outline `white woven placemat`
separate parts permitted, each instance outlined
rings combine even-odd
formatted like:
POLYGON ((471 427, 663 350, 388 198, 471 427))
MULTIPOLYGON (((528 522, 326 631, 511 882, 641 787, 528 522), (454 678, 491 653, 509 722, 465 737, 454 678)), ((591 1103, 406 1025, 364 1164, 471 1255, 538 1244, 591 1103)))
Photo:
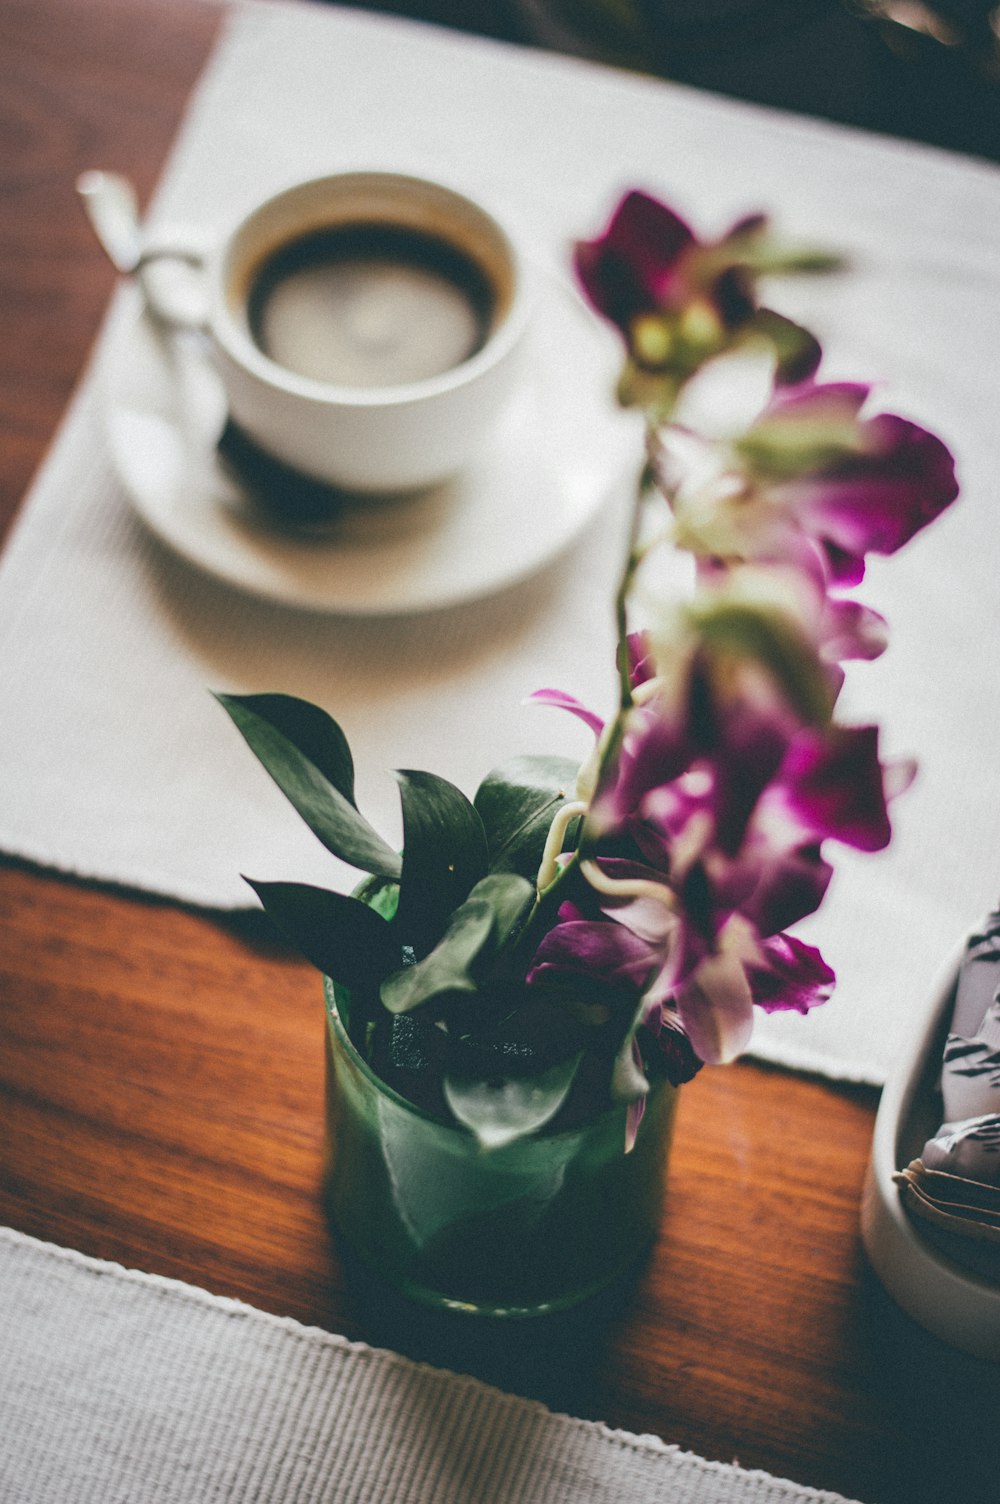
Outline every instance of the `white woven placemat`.
MULTIPOLYGON (((889 615, 894 640, 881 662, 851 669, 849 712, 884 723, 886 754, 917 753, 922 779, 898 806, 894 847, 874 859, 843 856, 825 909, 802 933, 820 944, 841 980, 834 1001, 808 1018, 772 1016, 759 1024, 754 1050, 784 1065, 880 1083, 943 958, 997 898, 1000 884, 1000 678, 992 658, 1000 635, 1000 510, 996 503, 996 352, 1000 347, 1000 171, 984 165, 577 62, 335 7, 257 3, 235 10, 193 103, 159 192, 154 218, 212 229, 287 179, 364 163, 416 169, 462 180, 515 208, 549 262, 565 260, 571 238, 596 232, 621 189, 634 182, 664 195, 710 234, 750 208, 767 207, 790 235, 836 241, 856 262, 851 276, 787 289, 781 303, 816 326, 829 347, 828 375, 882 378, 881 401, 937 428, 958 451, 965 496, 951 515, 869 580, 863 596, 889 615)), ((326 881, 331 863, 298 823, 212 703, 208 690, 284 690, 317 700, 344 722, 357 753, 363 806, 391 837, 398 813, 390 767, 430 767, 468 790, 501 757, 532 748, 585 755, 588 737, 565 717, 520 705, 532 688, 555 683, 608 710, 613 689, 609 597, 615 568, 616 502, 558 568, 506 595, 424 617, 352 621, 262 605, 199 574, 153 543, 132 513, 111 467, 101 422, 102 351, 43 470, 0 567, 0 850, 56 868, 226 909, 249 902, 240 874, 326 881)))
POLYGON ((659 1441, 551 1413, 539 1404, 252 1308, 181 1283, 130 1271, 0 1228, 0 1499, 23 1504, 224 1504, 253 1500, 287 1504, 616 1504, 839 1504, 840 1496, 702 1459, 659 1441))

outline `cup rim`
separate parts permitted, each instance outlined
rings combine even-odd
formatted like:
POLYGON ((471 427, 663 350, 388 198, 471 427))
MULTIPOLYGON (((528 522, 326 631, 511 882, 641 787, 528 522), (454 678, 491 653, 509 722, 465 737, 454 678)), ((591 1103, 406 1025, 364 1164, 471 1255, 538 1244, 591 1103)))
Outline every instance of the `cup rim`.
POLYGON ((486 202, 439 178, 380 168, 355 168, 295 180, 254 205, 224 234, 216 247, 210 297, 209 329, 230 361, 276 392, 331 407, 380 410, 419 405, 475 384, 507 358, 527 330, 535 280, 526 254, 512 230, 486 202), (295 372, 268 357, 230 306, 224 284, 227 259, 234 240, 257 219, 280 202, 330 184, 359 185, 366 179, 380 184, 430 190, 467 206, 488 224, 508 257, 512 280, 510 301, 499 324, 489 332, 483 345, 469 357, 437 375, 382 387, 363 387, 324 381, 295 372))

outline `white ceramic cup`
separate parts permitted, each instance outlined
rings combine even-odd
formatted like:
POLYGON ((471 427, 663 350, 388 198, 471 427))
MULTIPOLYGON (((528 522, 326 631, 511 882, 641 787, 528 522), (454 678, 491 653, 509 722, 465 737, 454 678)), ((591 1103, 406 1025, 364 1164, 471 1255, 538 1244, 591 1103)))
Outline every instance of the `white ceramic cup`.
MULTIPOLYGON (((225 390, 230 418, 262 449, 305 474, 342 489, 363 493, 396 492, 432 485, 461 471, 489 435, 517 381, 529 318, 530 299, 524 259, 511 234, 480 204, 441 183, 391 172, 357 171, 303 181, 260 203, 205 254, 167 233, 160 244, 151 238, 137 272, 154 315, 171 325, 202 328, 225 390), (429 237, 472 266, 486 300, 479 299, 482 324, 471 352, 436 373, 375 386, 295 370, 264 348, 251 312, 269 266, 305 238, 371 226, 393 227, 413 244, 429 237), (180 260, 194 266, 204 304, 197 318, 165 288, 159 263, 180 260)), ((361 320, 375 343, 391 339, 391 316, 378 306, 361 320)))

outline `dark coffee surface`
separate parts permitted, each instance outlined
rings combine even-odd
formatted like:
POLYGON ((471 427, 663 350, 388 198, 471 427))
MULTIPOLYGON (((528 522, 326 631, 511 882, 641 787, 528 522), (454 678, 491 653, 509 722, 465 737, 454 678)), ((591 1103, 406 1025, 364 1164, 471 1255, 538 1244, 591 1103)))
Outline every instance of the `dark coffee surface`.
POLYGON ((458 366, 482 348, 494 317, 496 298, 484 271, 458 247, 440 237, 383 222, 365 222, 316 230, 287 242, 266 261, 254 281, 247 309, 252 337, 265 354, 288 369, 314 379, 350 387, 383 387, 425 380, 458 366))

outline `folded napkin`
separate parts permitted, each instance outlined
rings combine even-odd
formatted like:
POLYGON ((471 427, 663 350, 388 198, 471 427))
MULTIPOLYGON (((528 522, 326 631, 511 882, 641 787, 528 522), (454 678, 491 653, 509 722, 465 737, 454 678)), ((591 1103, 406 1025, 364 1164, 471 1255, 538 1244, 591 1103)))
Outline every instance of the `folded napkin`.
POLYGON ((551 1413, 539 1404, 258 1310, 187 1285, 123 1269, 0 1228, 0 1497, 24 1504, 216 1504, 265 1499, 313 1504, 588 1504, 647 1504, 668 1499, 694 1504, 841 1504, 840 1496, 699 1458, 662 1442, 551 1413))
MULTIPOLYGON (((808 1018, 772 1016, 758 1024, 754 1051, 781 1064, 880 1083, 944 953, 993 900, 1000 840, 1000 680, 991 658, 1000 634, 1000 513, 995 504, 995 350, 1000 347, 1000 173, 992 167, 545 54, 334 7, 258 3, 236 9, 194 99, 155 203, 154 222, 215 231, 258 197, 296 177, 347 167, 386 165, 446 177, 511 208, 545 266, 566 266, 571 239, 596 232, 624 186, 637 183, 671 200, 709 234, 751 208, 768 208, 789 236, 836 243, 854 262, 851 274, 782 288, 781 307, 817 328, 827 344, 827 375, 884 380, 878 400, 940 430, 958 451, 965 496, 951 514, 865 583, 864 598, 890 618, 893 643, 878 664, 851 666, 844 714, 885 725, 884 754, 919 754, 922 779, 898 806, 894 847, 874 859, 843 853, 827 905, 801 932, 821 947, 841 979, 834 1001, 808 1018)), ((109 359, 127 336, 121 302, 0 566, 0 850, 55 868, 224 909, 252 902, 239 874, 351 883, 304 831, 213 704, 208 690, 295 692, 320 702, 344 723, 356 752, 362 806, 391 839, 399 824, 392 767, 431 768, 471 792, 490 765, 527 749, 586 756, 588 735, 565 717, 521 704, 533 688, 555 684, 607 712, 614 702, 610 598, 627 487, 609 458, 604 501, 587 535, 541 576, 472 604, 402 618, 358 619, 265 605, 180 561, 144 531, 111 464, 104 426, 109 359)), ((580 372, 566 369, 563 400, 578 401, 580 372)))

